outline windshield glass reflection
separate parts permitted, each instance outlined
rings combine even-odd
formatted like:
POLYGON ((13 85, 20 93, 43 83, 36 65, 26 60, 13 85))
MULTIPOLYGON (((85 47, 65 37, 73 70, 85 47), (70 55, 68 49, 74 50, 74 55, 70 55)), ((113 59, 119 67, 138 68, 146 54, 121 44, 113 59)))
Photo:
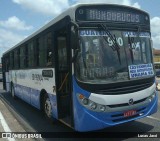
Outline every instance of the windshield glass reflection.
POLYGON ((87 29, 83 29, 85 30, 80 30, 80 50, 77 58, 76 67, 76 75, 79 80, 82 81, 89 83, 108 83, 120 81, 129 80, 134 77, 133 75, 135 75, 135 79, 136 78, 140 78, 135 74, 131 74, 133 70, 132 71, 132 66, 137 66, 135 67, 139 68, 139 64, 142 64, 144 68, 148 71, 148 67, 150 67, 150 72, 148 76, 148 73, 139 77, 147 77, 153 75, 153 68, 151 62, 150 35, 150 34, 146 32, 142 32, 138 33, 139 32, 121 31, 115 30, 109 31, 110 36, 103 30, 87 29), (143 64, 149 64, 145 66, 143 64))

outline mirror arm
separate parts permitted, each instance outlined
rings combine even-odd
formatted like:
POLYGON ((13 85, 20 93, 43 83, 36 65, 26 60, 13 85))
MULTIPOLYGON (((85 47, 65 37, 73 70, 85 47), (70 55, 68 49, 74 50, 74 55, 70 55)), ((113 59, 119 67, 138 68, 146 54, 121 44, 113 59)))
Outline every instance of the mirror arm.
POLYGON ((72 25, 78 29, 79 27, 80 26, 76 23, 72 21, 70 22, 71 24, 72 25))

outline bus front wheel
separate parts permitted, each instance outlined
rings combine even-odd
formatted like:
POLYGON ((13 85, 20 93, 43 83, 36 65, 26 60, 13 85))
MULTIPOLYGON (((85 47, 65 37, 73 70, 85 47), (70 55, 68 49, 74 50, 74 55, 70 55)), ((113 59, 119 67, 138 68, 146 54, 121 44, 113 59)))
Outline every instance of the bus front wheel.
POLYGON ((52 108, 50 100, 48 96, 47 97, 47 93, 44 98, 44 101, 43 108, 45 116, 49 119, 51 119, 52 115, 52 108))

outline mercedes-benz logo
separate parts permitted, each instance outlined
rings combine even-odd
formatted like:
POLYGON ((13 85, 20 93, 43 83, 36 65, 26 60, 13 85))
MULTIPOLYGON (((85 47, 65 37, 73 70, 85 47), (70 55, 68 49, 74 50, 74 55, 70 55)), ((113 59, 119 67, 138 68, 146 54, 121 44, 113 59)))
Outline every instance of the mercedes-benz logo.
POLYGON ((132 98, 129 100, 129 105, 133 105, 134 102, 132 98))

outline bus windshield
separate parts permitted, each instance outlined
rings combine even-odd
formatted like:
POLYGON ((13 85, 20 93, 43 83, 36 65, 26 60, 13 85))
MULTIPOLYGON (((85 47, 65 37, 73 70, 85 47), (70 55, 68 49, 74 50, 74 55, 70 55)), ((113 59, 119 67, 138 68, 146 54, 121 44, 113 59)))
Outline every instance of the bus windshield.
POLYGON ((80 33, 80 49, 76 64, 76 75, 78 80, 87 83, 101 84, 102 83, 111 83, 121 81, 127 81, 133 79, 138 79, 146 77, 149 77, 154 75, 151 56, 150 37, 150 32, 136 32, 128 31, 112 30, 108 31, 95 29, 81 29, 79 33, 80 33))

